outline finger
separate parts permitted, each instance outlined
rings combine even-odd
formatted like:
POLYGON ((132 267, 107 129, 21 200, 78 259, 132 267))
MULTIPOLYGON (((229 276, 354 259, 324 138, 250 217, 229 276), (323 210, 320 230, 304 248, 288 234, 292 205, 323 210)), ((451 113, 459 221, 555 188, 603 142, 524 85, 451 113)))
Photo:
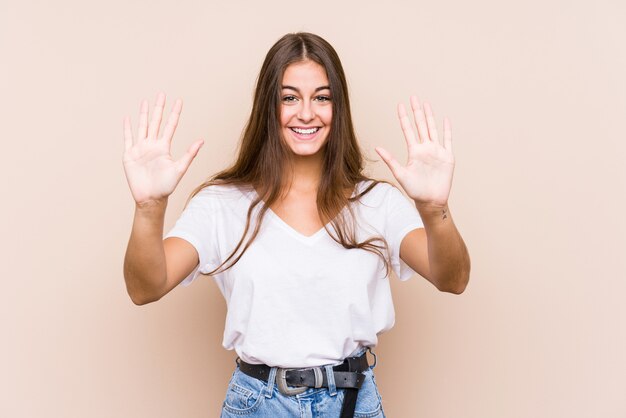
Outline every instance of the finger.
POLYGON ((422 108, 416 96, 411 96, 410 101, 418 131, 420 142, 426 141, 430 140, 428 133, 427 126, 424 113, 422 108))
POLYGON ((141 104, 140 110, 139 125, 137 137, 138 140, 144 139, 147 137, 148 121, 148 100, 143 100, 141 104))
POLYGON ((450 123, 448 118, 444 118, 444 128, 443 132, 444 140, 444 146, 447 150, 452 151, 452 139, 451 128, 450 123))
POLYGON ((178 167, 179 171, 180 171, 184 174, 187 170, 192 161, 196 156, 201 146, 203 145, 204 141, 201 139, 192 144, 188 150, 176 163, 178 167))
POLYGON ((404 105, 405 104, 399 103, 397 109, 398 115, 403 133, 407 144, 407 147, 411 147, 415 144, 419 143, 418 139, 417 139, 404 105))
POLYGON ((376 151, 387 165, 391 171, 394 176, 398 179, 400 171, 401 171, 402 167, 400 163, 388 152, 384 149, 380 147, 375 147, 376 151))
POLYGON ((437 129, 433 113, 429 103, 424 103, 424 107, 427 125, 429 136, 432 141, 439 144, 437 129))
POLYGON ((123 123, 124 129, 124 136, 125 150, 128 150, 132 148, 133 144, 133 138, 130 120, 130 117, 126 116, 123 123))
POLYGON ((180 115, 182 108, 182 100, 177 99, 173 106, 173 108, 170 114, 166 125, 163 131, 162 139, 167 141, 170 144, 179 121, 180 115))
POLYGON ((156 102, 148 130, 148 138, 155 139, 157 138, 162 116, 163 111, 165 103, 165 94, 161 92, 157 95, 156 102))

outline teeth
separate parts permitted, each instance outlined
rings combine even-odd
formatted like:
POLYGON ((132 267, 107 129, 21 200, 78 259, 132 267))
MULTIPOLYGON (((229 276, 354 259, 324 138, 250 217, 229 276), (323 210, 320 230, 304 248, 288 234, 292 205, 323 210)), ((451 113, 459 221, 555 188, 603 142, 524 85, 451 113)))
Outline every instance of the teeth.
POLYGON ((316 132, 318 132, 316 131, 320 129, 318 128, 303 129, 297 128, 290 128, 295 132, 301 134, 311 134, 316 132))

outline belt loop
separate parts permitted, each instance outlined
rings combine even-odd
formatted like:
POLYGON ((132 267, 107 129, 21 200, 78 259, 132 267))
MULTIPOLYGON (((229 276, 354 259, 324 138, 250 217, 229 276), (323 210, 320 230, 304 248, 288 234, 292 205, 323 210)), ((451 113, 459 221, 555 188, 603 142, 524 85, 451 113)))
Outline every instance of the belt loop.
POLYGON ((367 347, 367 349, 374 358, 374 364, 370 366, 370 369, 374 369, 377 363, 377 357, 376 355, 371 348, 372 347, 367 347))
POLYGON ((270 373, 268 377, 268 384, 265 393, 265 397, 268 398, 272 398, 273 390, 275 382, 276 379, 275 379, 277 371, 277 367, 273 367, 270 369, 270 373))
POLYGON ((326 364, 325 369, 327 375, 327 379, 329 394, 330 396, 334 396, 338 393, 337 392, 334 376, 333 366, 331 365, 327 365, 326 364))

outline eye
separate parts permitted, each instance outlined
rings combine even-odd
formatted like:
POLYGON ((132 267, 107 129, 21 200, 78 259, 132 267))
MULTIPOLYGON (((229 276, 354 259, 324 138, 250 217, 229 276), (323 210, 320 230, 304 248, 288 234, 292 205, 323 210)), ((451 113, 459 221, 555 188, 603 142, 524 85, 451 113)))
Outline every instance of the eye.
POLYGON ((319 95, 314 99, 320 102, 329 102, 331 101, 331 97, 326 95, 319 95))
POLYGON ((293 103, 297 101, 297 100, 296 96, 292 95, 285 95, 287 96, 283 96, 282 101, 286 103, 293 103))

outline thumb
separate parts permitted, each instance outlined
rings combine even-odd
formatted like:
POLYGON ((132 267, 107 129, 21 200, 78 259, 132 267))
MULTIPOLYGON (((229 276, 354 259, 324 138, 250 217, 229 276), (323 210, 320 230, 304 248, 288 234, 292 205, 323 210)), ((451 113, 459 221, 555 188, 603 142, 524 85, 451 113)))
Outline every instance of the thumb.
POLYGON ((387 165, 391 171, 395 178, 399 178, 399 174, 402 168, 401 164, 397 162, 397 160, 387 151, 383 148, 379 147, 375 147, 376 151, 387 165))
POLYGON ((204 143, 203 139, 199 139, 191 145, 187 151, 176 163, 177 166, 182 173, 185 173, 192 161, 196 156, 200 148, 204 143))

